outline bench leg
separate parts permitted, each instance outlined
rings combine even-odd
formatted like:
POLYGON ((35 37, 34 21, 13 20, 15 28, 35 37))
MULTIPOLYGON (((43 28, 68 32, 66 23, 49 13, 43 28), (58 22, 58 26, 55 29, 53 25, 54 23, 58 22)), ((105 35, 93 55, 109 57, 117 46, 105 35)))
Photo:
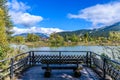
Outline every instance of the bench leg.
POLYGON ((80 70, 78 68, 74 70, 74 76, 76 77, 80 77, 81 75, 80 70))
POLYGON ((47 71, 45 71, 44 76, 45 77, 49 78, 51 76, 51 72, 47 71))
POLYGON ((45 77, 49 78, 51 75, 51 69, 49 68, 47 68, 44 74, 44 78, 45 77))

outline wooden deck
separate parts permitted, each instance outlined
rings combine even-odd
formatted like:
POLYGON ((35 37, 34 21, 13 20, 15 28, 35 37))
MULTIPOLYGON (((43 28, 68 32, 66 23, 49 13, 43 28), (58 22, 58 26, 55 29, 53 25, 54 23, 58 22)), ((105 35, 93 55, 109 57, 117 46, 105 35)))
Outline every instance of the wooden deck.
MULTIPOLYGON (((19 54, 11 58, 6 59, 4 60, 0 60, 0 80, 7 80, 4 78, 9 77, 10 77, 11 80, 14 80, 14 76, 16 75, 19 76, 17 80, 99 80, 101 76, 102 80, 120 80, 120 62, 115 61, 99 55, 93 52, 89 51, 30 51, 28 52, 19 54), (81 72, 81 77, 76 78, 74 77, 77 71, 75 69, 74 71, 76 71, 74 75, 73 76, 73 69, 66 69, 62 70, 63 67, 59 67, 55 68, 58 70, 52 70, 50 78, 45 78, 44 76, 45 70, 41 67, 45 64, 48 68, 48 64, 51 65, 58 64, 56 65, 69 64, 71 67, 71 64, 74 64, 78 66, 79 63, 80 65, 82 60, 82 64, 87 65, 85 66, 84 66, 81 72), (95 70, 97 73, 97 74, 94 72, 95 70), (110 78, 112 79, 108 79, 108 77, 110 78), (50 60, 49 62, 47 61, 50 60), (20 73, 23 72, 22 74, 20 73), (6 66, 7 65, 9 66, 6 66), (7 67, 4 67, 5 66, 7 67)), ((50 68, 49 66, 49 71, 51 71, 50 68)))
POLYGON ((45 78, 44 75, 44 71, 46 70, 41 69, 41 66, 36 66, 32 67, 28 69, 20 75, 19 76, 18 80, 100 80, 100 78, 94 71, 87 67, 83 67, 85 68, 82 70, 81 69, 81 73, 82 75, 80 77, 76 78, 73 76, 73 70, 60 70, 62 69, 58 70, 52 70, 52 74, 50 78, 45 78))

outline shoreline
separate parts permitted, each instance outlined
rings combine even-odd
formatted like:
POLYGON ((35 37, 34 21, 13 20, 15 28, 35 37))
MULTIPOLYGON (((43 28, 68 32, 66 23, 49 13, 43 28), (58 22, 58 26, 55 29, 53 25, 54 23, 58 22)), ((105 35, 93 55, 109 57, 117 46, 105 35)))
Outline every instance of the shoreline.
POLYGON ((25 42, 27 43, 22 44, 27 46, 30 47, 55 47, 68 46, 120 46, 120 42, 116 42, 112 43, 114 42, 105 43, 101 43, 89 42, 88 43, 82 42, 75 42, 67 43, 69 42, 64 42, 64 44, 60 45, 50 45, 52 44, 45 42, 47 43, 43 42, 25 42))

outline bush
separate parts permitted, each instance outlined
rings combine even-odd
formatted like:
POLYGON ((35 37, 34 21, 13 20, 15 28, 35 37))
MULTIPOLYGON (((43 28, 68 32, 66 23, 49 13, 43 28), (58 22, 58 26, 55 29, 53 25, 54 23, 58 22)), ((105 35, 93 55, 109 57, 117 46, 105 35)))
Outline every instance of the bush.
POLYGON ((15 36, 17 37, 14 37, 12 41, 19 44, 26 42, 25 41, 24 37, 20 36, 15 36))
POLYGON ((40 37, 38 35, 32 34, 28 34, 27 37, 26 41, 31 42, 35 42, 40 40, 40 37))

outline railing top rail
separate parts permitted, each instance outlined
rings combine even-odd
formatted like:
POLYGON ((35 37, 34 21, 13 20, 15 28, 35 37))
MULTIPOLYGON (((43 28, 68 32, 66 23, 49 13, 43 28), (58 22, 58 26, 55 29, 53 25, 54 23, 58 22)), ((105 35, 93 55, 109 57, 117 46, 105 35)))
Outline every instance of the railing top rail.
POLYGON ((29 52, 26 52, 18 54, 17 55, 13 57, 13 58, 26 54, 30 53, 29 52))
POLYGON ((98 56, 102 56, 94 52, 90 51, 91 53, 97 55, 98 56))
POLYGON ((119 65, 120 65, 120 62, 119 62, 115 60, 110 60, 109 58, 110 61, 115 63, 119 65))
POLYGON ((70 50, 72 51, 64 50, 33 50, 29 52, 91 52, 89 51, 74 51, 70 50))
POLYGON ((25 54, 30 53, 28 52, 23 52, 25 53, 21 53, 14 56, 10 58, 5 58, 7 59, 0 60, 0 64, 2 62, 4 62, 11 59, 12 58, 14 58, 22 55, 25 54))
POLYGON ((119 65, 120 65, 120 62, 119 62, 115 60, 110 59, 102 56, 94 52, 92 52, 92 53, 105 59, 115 63, 119 65))
POLYGON ((0 63, 4 62, 11 59, 12 58, 7 58, 3 60, 0 60, 0 63))

